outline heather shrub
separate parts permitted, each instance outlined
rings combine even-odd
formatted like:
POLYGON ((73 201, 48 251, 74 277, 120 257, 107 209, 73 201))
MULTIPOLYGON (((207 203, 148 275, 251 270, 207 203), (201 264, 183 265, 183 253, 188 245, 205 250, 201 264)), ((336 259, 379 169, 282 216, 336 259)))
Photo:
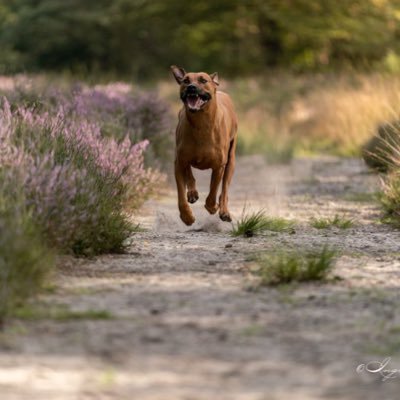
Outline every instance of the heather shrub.
POLYGON ((118 191, 113 184, 95 177, 88 170, 83 167, 79 169, 71 163, 60 165, 55 164, 54 160, 49 157, 33 165, 26 174, 23 182, 26 198, 35 219, 50 244, 64 251, 71 251, 77 254, 95 254, 107 252, 117 252, 122 250, 123 242, 129 235, 132 229, 124 213, 122 199, 123 187, 118 191))
POLYGON ((172 119, 167 104, 159 99, 155 93, 133 93, 130 85, 118 83, 101 86, 99 85, 92 88, 79 88, 75 90, 72 100, 72 111, 77 115, 82 115, 90 121, 100 121, 101 135, 118 138, 122 140, 127 133, 132 143, 148 139, 150 144, 147 154, 148 161, 157 165, 163 165, 172 158, 172 119))
POLYGON ((17 156, 10 156, 8 163, 14 171, 22 188, 26 205, 48 243, 64 252, 72 252, 76 254, 95 254, 122 251, 124 241, 130 234, 133 228, 126 213, 139 207, 142 203, 156 188, 162 177, 156 172, 143 167, 143 154, 149 142, 145 141, 135 144, 127 137, 120 141, 102 136, 100 127, 96 123, 78 119, 70 119, 61 108, 55 114, 49 111, 35 112, 22 106, 13 111, 5 100, 0 116, 2 127, 0 132, 5 154, 13 149, 17 156))
POLYGON ((133 144, 147 139, 149 142, 145 157, 146 164, 158 167, 163 167, 171 160, 173 153, 172 119, 167 103, 158 98, 157 94, 152 92, 134 92, 131 85, 124 83, 116 83, 91 87, 78 83, 72 84, 66 87, 49 85, 38 80, 30 82, 22 79, 12 91, 5 92, 13 110, 22 107, 39 112, 49 112, 53 114, 62 110, 67 118, 86 123, 92 123, 96 124, 102 137, 110 137, 122 141, 127 135, 133 144))

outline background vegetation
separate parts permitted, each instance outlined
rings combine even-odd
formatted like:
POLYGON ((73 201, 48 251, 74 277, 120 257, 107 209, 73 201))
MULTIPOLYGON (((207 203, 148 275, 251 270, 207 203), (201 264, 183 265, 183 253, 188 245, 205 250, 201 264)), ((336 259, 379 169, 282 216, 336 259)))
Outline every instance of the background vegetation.
POLYGON ((218 70, 226 76, 234 76, 258 73, 272 67, 284 67, 296 71, 328 70, 351 67, 399 69, 400 0, 223 0, 217 1, 175 0, 0 0, 0 42, 2 50, 0 65, 3 73, 45 70, 70 70, 81 73, 96 72, 121 74, 138 79, 152 78, 165 75, 166 68, 174 62, 189 66, 193 70, 218 70))

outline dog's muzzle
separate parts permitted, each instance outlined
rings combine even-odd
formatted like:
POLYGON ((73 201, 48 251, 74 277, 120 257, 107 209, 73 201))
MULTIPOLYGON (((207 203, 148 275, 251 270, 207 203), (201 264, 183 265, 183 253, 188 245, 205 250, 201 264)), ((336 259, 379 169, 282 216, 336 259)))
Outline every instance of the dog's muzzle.
POLYGON ((211 95, 208 93, 203 91, 193 84, 190 84, 186 89, 181 95, 182 100, 187 106, 190 111, 193 112, 199 111, 211 98, 211 95))

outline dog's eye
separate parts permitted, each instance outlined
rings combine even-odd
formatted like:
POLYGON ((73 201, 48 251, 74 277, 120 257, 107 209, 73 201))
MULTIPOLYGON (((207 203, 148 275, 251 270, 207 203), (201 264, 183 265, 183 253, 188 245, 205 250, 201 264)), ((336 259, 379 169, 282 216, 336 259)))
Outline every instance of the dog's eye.
POLYGON ((208 82, 205 78, 201 77, 200 76, 199 81, 200 83, 204 84, 208 82))
POLYGON ((190 83, 190 79, 189 78, 185 78, 183 81, 183 83, 188 84, 190 83))

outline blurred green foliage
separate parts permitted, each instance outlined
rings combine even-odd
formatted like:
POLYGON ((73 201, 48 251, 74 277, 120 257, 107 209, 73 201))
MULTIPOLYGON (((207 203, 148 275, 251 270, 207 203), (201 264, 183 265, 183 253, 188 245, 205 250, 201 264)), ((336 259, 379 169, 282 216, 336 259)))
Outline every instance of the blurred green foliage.
POLYGON ((70 70, 76 73, 118 73, 138 79, 158 76, 164 73, 170 64, 181 64, 192 70, 218 70, 226 75, 253 74, 267 67, 286 67, 298 71, 328 69, 346 66, 357 67, 385 66, 391 70, 399 68, 400 0, 203 0, 0 0, 0 43, 2 50, 0 61, 0 72, 51 70, 70 70))

